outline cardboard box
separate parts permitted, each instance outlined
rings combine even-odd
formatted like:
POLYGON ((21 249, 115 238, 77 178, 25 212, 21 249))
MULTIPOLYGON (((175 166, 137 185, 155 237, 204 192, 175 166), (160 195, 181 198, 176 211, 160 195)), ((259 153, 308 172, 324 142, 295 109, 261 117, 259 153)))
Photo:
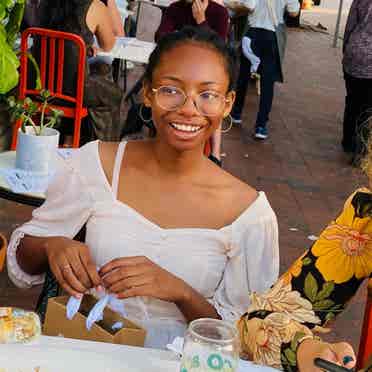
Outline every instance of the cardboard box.
POLYGON ((69 338, 111 343, 118 344, 122 344, 134 346, 144 346, 146 331, 137 325, 121 316, 107 307, 104 310, 104 316, 103 320, 94 324, 89 332, 86 327, 86 319, 90 310, 98 300, 90 295, 84 295, 79 311, 71 321, 66 318, 66 306, 69 297, 65 296, 50 298, 48 302, 45 320, 43 330, 43 335, 54 336, 61 336, 69 338), (119 321, 123 322, 124 328, 117 330, 112 330, 112 325, 119 321))

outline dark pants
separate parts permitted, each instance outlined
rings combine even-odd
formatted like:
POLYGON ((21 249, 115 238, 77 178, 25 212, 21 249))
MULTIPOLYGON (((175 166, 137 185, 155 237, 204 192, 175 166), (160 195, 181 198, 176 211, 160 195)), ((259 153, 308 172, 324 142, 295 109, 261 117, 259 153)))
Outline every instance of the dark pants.
POLYGON ((362 155, 364 152, 364 144, 368 138, 368 120, 372 115, 372 79, 367 79, 355 78, 344 71, 344 76, 346 89, 345 106, 343 126, 343 133, 342 144, 344 151, 362 155))
MULTIPOLYGON (((253 51, 261 60, 258 72, 261 76, 261 93, 259 105, 259 109, 256 120, 256 126, 266 127, 269 117, 271 111, 274 93, 274 87, 275 81, 279 81, 281 77, 279 55, 275 34, 274 32, 262 29, 251 28, 246 35, 252 39, 251 47, 253 51)), ((236 86, 236 98, 232 112, 233 118, 240 118, 244 107, 244 103, 247 90, 250 79, 250 71, 251 65, 249 61, 242 52, 240 60, 240 68, 236 86)))

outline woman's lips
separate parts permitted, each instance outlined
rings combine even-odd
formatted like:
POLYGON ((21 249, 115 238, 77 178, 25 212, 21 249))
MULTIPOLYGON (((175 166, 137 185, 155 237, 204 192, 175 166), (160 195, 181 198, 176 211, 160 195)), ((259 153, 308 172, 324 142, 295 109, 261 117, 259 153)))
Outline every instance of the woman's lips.
POLYGON ((170 127, 171 127, 173 132, 179 137, 183 138, 184 139, 193 138, 199 135, 199 134, 203 128, 203 126, 192 125, 188 124, 174 123, 169 123, 170 127))

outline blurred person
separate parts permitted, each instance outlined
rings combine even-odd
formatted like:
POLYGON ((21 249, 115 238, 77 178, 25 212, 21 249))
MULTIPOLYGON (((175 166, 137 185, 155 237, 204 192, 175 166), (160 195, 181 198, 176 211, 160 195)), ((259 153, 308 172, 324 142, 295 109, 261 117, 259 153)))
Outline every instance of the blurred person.
POLYGON ((372 2, 369 0, 354 0, 350 9, 345 30, 343 48, 343 65, 346 93, 343 126, 342 148, 347 153, 351 153, 356 161, 364 152, 364 138, 368 138, 367 127, 367 120, 372 112, 372 2))
MULTIPOLYGON (((248 18, 249 28, 245 35, 251 40, 251 47, 255 55, 261 60, 258 70, 260 77, 260 95, 259 108, 256 119, 254 135, 256 139, 263 140, 268 137, 268 130, 267 125, 273 102, 275 82, 283 82, 282 61, 284 54, 285 42, 281 39, 281 45, 278 45, 278 38, 276 34, 276 28, 273 17, 275 18, 285 38, 284 17, 284 13, 286 9, 289 16, 297 16, 299 9, 299 0, 245 0, 244 4, 250 11, 248 18)), ((233 122, 237 124, 241 124, 245 98, 251 74, 251 63, 243 53, 241 53, 239 74, 237 79, 236 94, 237 94, 232 113, 233 122)))
MULTIPOLYGON (((161 22, 155 34, 155 41, 171 32, 182 29, 185 26, 195 26, 208 28, 214 31, 225 41, 227 40, 229 21, 229 17, 227 9, 222 5, 212 0, 179 0, 170 4, 163 13, 161 22)), ((221 128, 218 128, 212 136, 210 140, 211 144, 211 153, 210 158, 219 165, 222 165, 221 158, 221 128)))
MULTIPOLYGON (((42 0, 43 8, 39 27, 60 31, 70 32, 81 36, 85 43, 88 57, 94 54, 93 49, 94 37, 96 37, 100 48, 105 51, 110 51, 115 43, 115 35, 113 29, 113 24, 108 7, 101 0, 42 0)), ((83 120, 82 131, 82 143, 97 138, 104 140, 119 140, 121 133, 120 107, 122 99, 122 93, 119 87, 112 81, 111 67, 102 63, 89 66, 87 62, 84 92, 84 104, 88 110, 88 118, 83 120)), ((70 43, 66 41, 64 54, 63 93, 74 95, 76 90, 77 58, 77 49, 70 43)), ((65 147, 71 146, 73 128, 72 121, 66 118, 62 118, 62 122, 59 128, 65 147)), ((36 40, 33 50, 34 55, 39 58, 40 43, 36 40)), ((33 70, 29 69, 31 75, 33 70)))

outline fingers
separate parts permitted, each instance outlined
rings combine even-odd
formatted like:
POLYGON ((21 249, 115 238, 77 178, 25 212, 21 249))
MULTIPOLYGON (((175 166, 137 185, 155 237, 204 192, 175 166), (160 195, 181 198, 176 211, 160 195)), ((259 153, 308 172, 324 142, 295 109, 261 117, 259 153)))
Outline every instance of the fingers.
POLYGON ((140 296, 144 296, 149 297, 153 296, 153 288, 151 284, 148 284, 144 285, 130 288, 119 293, 115 296, 119 299, 124 299, 132 297, 140 296))
POLYGON ((151 284, 153 276, 149 275, 138 275, 140 276, 136 276, 128 278, 118 281, 111 286, 110 287, 106 287, 107 290, 112 293, 116 293, 123 292, 127 290, 135 287, 139 287, 144 285, 151 284))
POLYGON ((99 274, 102 278, 103 277, 108 273, 113 270, 124 267, 128 267, 138 265, 151 262, 145 257, 143 256, 134 256, 132 257, 118 258, 113 260, 106 264, 100 269, 99 274))
POLYGON ((62 271, 60 267, 54 263, 50 263, 50 266, 51 270, 55 276, 59 284, 65 292, 77 298, 81 298, 82 297, 82 293, 80 291, 76 291, 65 279, 63 275, 62 271))
POLYGON ((339 364, 344 366, 347 368, 351 368, 355 367, 356 361, 356 357, 353 349, 351 345, 345 342, 339 342, 341 343, 332 344, 331 347, 335 354, 336 354, 339 364))
POLYGON ((80 255, 80 259, 83 265, 90 280, 91 284, 92 285, 88 288, 94 287, 98 288, 101 284, 101 279, 96 268, 96 266, 92 259, 88 249, 84 249, 86 250, 81 250, 79 254, 80 255))

